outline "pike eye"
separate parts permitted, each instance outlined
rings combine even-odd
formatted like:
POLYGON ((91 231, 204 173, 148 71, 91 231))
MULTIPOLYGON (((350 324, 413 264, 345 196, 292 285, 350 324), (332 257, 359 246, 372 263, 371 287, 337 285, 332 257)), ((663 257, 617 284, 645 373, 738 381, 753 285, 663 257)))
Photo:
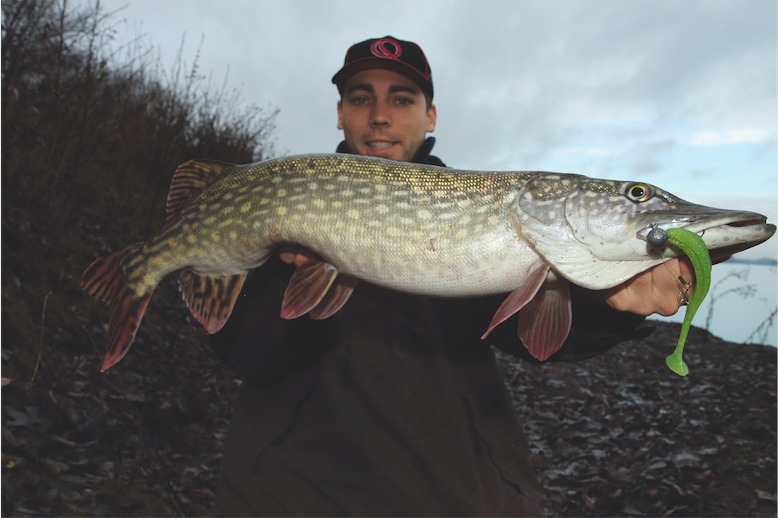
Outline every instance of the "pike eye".
POLYGON ((653 191, 649 185, 642 183, 634 183, 628 185, 626 189, 626 196, 631 200, 637 202, 643 202, 648 200, 653 197, 653 191))

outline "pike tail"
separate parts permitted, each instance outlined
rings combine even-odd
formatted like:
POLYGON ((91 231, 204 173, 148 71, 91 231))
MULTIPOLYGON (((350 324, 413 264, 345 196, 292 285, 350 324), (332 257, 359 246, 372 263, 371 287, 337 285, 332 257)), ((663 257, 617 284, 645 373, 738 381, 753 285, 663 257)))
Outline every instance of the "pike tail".
POLYGON ((81 286, 88 294, 102 301, 110 302, 109 331, 109 345, 102 364, 101 371, 105 371, 120 361, 129 350, 154 290, 150 289, 147 293, 139 295, 126 284, 121 267, 121 260, 125 253, 134 247, 129 247, 96 260, 87 268, 82 277, 81 286))

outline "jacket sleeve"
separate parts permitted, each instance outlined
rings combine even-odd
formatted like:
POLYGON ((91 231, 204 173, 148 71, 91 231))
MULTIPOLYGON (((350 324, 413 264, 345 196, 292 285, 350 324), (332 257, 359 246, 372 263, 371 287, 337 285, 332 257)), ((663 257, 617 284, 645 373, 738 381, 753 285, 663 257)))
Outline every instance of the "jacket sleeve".
POLYGON ((293 267, 274 258, 260 268, 252 271, 247 279, 231 316, 224 328, 212 336, 210 342, 216 355, 248 381, 254 384, 271 383, 314 361, 321 344, 325 341, 330 327, 326 321, 314 321, 307 318, 301 318, 291 321, 280 318, 279 314, 285 288, 293 267))

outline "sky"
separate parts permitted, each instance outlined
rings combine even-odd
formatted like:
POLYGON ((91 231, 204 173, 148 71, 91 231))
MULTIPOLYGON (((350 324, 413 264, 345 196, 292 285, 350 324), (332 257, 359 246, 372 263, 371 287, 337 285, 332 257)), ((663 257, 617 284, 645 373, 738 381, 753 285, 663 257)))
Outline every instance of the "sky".
MULTIPOLYGON (((157 51, 161 65, 173 64, 180 50, 185 64, 198 63, 200 72, 241 91, 244 104, 278 108, 276 150, 281 154, 333 152, 342 135, 336 128, 337 89, 330 83, 351 43, 388 35, 420 43, 431 65, 438 116, 435 153, 454 168, 484 170, 542 170, 585 174, 593 177, 650 182, 690 201, 724 208, 752 210, 766 215, 774 223, 778 217, 777 101, 778 49, 776 0, 517 0, 356 2, 343 0, 102 0, 102 8, 112 14, 119 41, 142 37, 157 51)), ((777 257, 776 237, 742 257, 777 257)))

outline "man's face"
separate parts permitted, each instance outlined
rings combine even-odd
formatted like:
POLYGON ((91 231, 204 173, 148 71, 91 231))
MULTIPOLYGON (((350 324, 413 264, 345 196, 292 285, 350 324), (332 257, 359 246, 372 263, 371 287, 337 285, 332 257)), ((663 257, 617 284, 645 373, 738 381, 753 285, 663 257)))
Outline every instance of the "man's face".
POLYGON ((428 109, 424 93, 415 82, 399 73, 380 69, 372 69, 360 72, 349 78, 344 85, 342 97, 338 104, 338 128, 343 130, 346 142, 351 152, 361 155, 367 155, 400 161, 411 161, 426 138, 426 133, 434 131, 436 120, 436 108, 432 104, 428 109))

